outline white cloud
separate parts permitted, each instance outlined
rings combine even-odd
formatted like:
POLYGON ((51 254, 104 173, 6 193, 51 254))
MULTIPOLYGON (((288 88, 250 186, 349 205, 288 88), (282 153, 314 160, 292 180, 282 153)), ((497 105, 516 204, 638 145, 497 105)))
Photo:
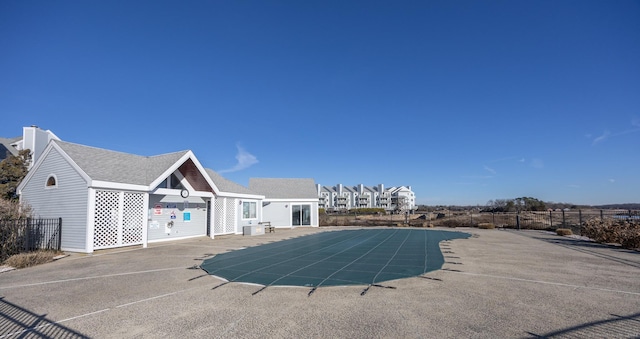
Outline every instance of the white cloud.
POLYGON ((236 156, 237 163, 234 167, 227 169, 219 171, 219 173, 223 173, 236 172, 250 167, 259 162, 257 158, 253 155, 248 152, 238 144, 236 145, 238 152, 236 156))
POLYGON ((607 140, 607 139, 624 135, 633 133, 640 132, 640 119, 636 118, 632 118, 631 123, 632 129, 622 131, 614 133, 609 132, 611 131, 605 130, 603 134, 597 137, 592 141, 592 145, 595 145, 602 142, 607 140))
POLYGON ((492 174, 494 174, 495 176, 496 172, 494 169, 493 169, 487 166, 484 166, 484 169, 492 174))
POLYGON ((609 179, 607 180, 611 183, 615 183, 615 179, 609 179))
POLYGON ((612 136, 618 136, 632 133, 639 132, 640 132, 640 128, 635 128, 637 129, 633 129, 624 131, 611 135, 612 136))
POLYGON ((592 145, 594 145, 604 141, 607 139, 608 139, 611 134, 608 130, 605 130, 602 135, 601 135, 597 137, 593 140, 592 145))

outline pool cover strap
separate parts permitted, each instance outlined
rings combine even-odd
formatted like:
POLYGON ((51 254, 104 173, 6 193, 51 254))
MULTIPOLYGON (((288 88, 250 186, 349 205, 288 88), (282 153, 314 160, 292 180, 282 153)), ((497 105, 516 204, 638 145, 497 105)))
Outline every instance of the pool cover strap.
POLYGON ((244 282, 265 285, 257 293, 269 286, 277 285, 314 287, 344 285, 369 285, 363 293, 371 286, 377 286, 380 282, 421 275, 441 268, 445 260, 439 248, 439 242, 452 239, 468 238, 470 234, 450 231, 411 229, 361 229, 324 232, 221 254, 205 259, 200 267, 208 273, 225 279, 229 282, 244 282))

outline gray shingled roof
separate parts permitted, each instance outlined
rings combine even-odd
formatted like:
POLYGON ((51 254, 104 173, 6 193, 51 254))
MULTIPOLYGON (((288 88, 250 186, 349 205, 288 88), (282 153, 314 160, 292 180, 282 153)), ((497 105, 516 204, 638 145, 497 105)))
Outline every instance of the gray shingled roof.
POLYGON ((178 160, 189 151, 183 151, 148 157, 119 152, 61 141, 53 140, 57 144, 62 148, 62 149, 91 179, 96 180, 120 183, 143 185, 149 185, 178 160))
POLYGON ((268 199, 318 199, 317 192, 314 179, 310 178, 250 178, 249 183, 249 189, 261 195, 263 195, 268 199))
POLYGON ((335 192, 337 191, 333 188, 335 187, 327 186, 321 186, 321 190, 327 192, 335 192))
POLYGON ((218 173, 208 168, 205 169, 205 170, 215 185, 223 192, 232 193, 245 194, 258 195, 246 187, 227 179, 223 177, 218 173))
POLYGON ((17 137, 10 138, 6 138, 0 137, 1 142, 2 141, 5 141, 11 144, 15 143, 23 139, 22 135, 17 137))
POLYGON ((0 160, 5 158, 7 150, 11 155, 17 156, 19 153, 17 149, 10 144, 14 143, 16 141, 22 139, 20 138, 0 138, 0 150, 3 154, 0 154, 0 160))

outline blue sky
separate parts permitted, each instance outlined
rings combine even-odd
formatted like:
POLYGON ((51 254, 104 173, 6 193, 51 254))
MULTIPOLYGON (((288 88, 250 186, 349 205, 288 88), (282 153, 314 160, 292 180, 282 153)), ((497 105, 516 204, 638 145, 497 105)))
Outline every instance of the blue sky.
POLYGON ((228 178, 246 186, 249 177, 311 177, 323 185, 411 185, 419 203, 431 205, 484 204, 489 200, 530 196, 546 201, 592 204, 640 202, 640 1, 586 1, 41 1, 1 1, 0 11, 0 137, 20 136, 22 126, 36 125, 51 130, 66 141, 142 155, 154 155, 191 148, 204 166, 222 172, 228 178))

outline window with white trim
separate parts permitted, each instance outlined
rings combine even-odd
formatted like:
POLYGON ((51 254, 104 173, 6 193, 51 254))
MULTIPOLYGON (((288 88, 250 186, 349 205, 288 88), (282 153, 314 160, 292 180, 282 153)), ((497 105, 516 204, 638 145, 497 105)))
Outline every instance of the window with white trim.
POLYGON ((257 217, 257 206, 256 202, 245 202, 247 201, 243 202, 243 219, 256 219, 257 217))

